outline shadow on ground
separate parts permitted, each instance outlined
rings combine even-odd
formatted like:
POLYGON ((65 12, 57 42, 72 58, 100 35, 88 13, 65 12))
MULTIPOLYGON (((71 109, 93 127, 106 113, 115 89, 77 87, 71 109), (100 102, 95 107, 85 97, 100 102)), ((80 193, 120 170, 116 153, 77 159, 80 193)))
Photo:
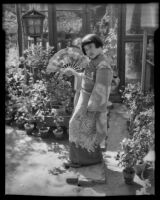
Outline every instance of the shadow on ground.
MULTIPOLYGON (((25 131, 19 130, 6 126, 5 137, 5 159, 6 163, 5 184, 5 193, 8 194, 36 195, 51 196, 103 196, 126 195, 131 195, 142 194, 145 184, 143 181, 139 180, 137 176, 135 177, 134 184, 130 186, 125 184, 123 179, 122 170, 117 165, 117 161, 115 160, 115 156, 119 147, 119 143, 123 138, 127 136, 126 123, 127 116, 125 108, 120 104, 115 104, 113 109, 111 111, 110 127, 108 131, 108 141, 107 150, 104 154, 104 159, 107 166, 106 171, 106 184, 97 184, 93 186, 83 187, 67 184, 66 179, 70 175, 68 171, 63 168, 63 163, 68 157, 68 152, 69 148, 68 144, 68 140, 56 140, 52 138, 48 139, 41 139, 40 137, 28 136, 25 131)), ((154 194, 154 190, 150 192, 154 194)))

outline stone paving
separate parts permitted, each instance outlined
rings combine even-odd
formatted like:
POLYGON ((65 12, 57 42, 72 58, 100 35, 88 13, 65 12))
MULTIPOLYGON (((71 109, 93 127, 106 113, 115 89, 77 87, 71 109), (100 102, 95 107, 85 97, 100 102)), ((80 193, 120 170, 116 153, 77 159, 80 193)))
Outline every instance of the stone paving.
POLYGON ((135 176, 133 185, 126 185, 124 182, 122 172, 122 168, 118 167, 118 162, 115 158, 117 152, 120 148, 119 142, 125 137, 127 137, 126 123, 127 115, 125 107, 121 104, 116 103, 111 111, 110 127, 108 131, 108 140, 107 151, 103 153, 104 159, 104 164, 95 166, 76 169, 65 170, 62 163, 68 158, 68 141, 64 140, 42 139, 38 137, 29 136, 23 131, 6 126, 5 137, 6 148, 5 153, 6 161, 5 172, 5 194, 35 195, 48 196, 106 196, 127 195, 131 195, 154 194, 154 186, 146 188, 147 181, 143 181, 137 176, 135 176), (75 183, 66 181, 70 178, 75 178, 75 183), (78 177, 79 182, 77 185, 77 178, 78 177))

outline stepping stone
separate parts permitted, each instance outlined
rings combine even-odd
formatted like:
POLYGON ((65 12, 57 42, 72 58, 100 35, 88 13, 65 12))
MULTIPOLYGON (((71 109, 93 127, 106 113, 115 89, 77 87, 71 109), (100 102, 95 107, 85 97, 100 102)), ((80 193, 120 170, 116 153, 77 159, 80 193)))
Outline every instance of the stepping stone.
POLYGON ((75 169, 72 170, 79 176, 77 176, 78 180, 78 183, 76 183, 77 179, 76 178, 72 178, 72 182, 73 182, 79 185, 80 186, 91 186, 95 184, 105 184, 106 182, 106 168, 105 163, 101 163, 103 164, 99 164, 91 166, 83 167, 75 169))

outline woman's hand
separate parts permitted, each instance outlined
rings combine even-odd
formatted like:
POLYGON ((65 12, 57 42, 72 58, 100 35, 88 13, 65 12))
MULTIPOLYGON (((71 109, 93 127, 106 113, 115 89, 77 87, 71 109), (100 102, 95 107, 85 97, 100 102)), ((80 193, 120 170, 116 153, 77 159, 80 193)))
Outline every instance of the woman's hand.
POLYGON ((71 76, 76 74, 74 73, 76 73, 74 69, 70 68, 67 68, 63 70, 63 74, 64 74, 70 77, 71 76))

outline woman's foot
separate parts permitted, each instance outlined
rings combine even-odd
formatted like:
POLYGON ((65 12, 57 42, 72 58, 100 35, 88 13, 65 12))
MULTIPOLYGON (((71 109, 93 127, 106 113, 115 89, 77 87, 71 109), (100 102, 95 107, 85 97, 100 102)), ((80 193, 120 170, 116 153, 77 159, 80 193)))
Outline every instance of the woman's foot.
POLYGON ((67 161, 69 162, 66 162, 63 164, 66 169, 70 168, 70 167, 74 168, 78 168, 82 167, 82 165, 73 163, 71 161, 67 161))

